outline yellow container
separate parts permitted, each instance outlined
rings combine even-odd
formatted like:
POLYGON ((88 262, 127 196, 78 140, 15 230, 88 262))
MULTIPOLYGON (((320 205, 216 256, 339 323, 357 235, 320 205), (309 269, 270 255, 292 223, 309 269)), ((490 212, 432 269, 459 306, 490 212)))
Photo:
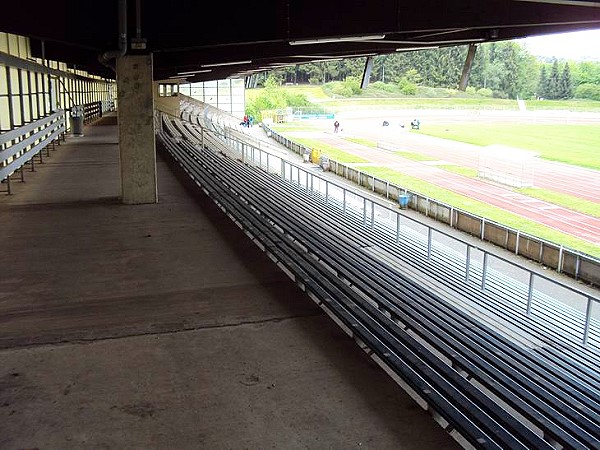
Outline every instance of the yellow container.
POLYGON ((318 149, 312 149, 310 159, 312 163, 319 164, 320 162, 321 151, 318 149))

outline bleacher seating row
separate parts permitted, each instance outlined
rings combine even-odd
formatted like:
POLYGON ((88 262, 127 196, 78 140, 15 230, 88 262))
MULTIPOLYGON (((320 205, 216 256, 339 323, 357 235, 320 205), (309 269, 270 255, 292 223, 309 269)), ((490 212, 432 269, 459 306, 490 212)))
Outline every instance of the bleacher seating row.
MULTIPOLYGON (((589 350, 581 346, 585 324, 585 315, 538 291, 534 291, 530 310, 527 314, 529 286, 490 268, 486 270, 486 290, 482 293, 481 284, 484 270, 482 265, 475 262, 470 263, 470 282, 465 282, 465 256, 451 251, 444 245, 431 247, 431 258, 427 257, 427 242, 420 233, 410 233, 410 227, 406 227, 401 240, 396 227, 382 226, 386 221, 369 221, 365 216, 359 217, 360 211, 355 211, 355 224, 371 225, 369 232, 355 238, 363 243, 363 248, 376 248, 386 253, 393 259, 401 258, 404 263, 413 266, 413 272, 424 273, 461 295, 454 300, 473 309, 480 317, 484 316, 500 330, 510 329, 511 336, 524 335, 523 340, 532 342, 531 346, 539 347, 543 351, 553 351, 552 347, 559 347, 558 353, 571 353, 578 357, 584 366, 598 367, 600 359, 593 348, 600 345, 599 325, 593 318, 589 327, 589 350), (395 243, 389 240, 395 236, 395 243)), ((254 145, 252 140, 231 139, 233 134, 220 135, 205 132, 195 124, 173 119, 166 126, 170 128, 170 132, 194 142, 207 139, 212 147, 227 153, 229 149, 223 138, 236 143, 243 142, 245 147, 254 145), (221 139, 213 138, 218 135, 221 139)), ((330 196, 327 203, 331 207, 337 207, 340 212, 351 216, 353 211, 336 201, 334 196, 330 196)))
POLYGON ((25 181, 23 168, 27 163, 34 171, 35 157, 39 157, 39 162, 43 164, 44 150, 46 151, 46 156, 50 156, 50 148, 55 149, 55 144, 65 140, 66 127, 64 110, 60 110, 46 117, 35 121, 16 129, 0 134, 0 182, 7 184, 6 193, 11 194, 11 176, 16 173, 20 174, 21 181, 25 181))
MULTIPOLYGON (((194 135, 194 129, 168 117, 158 135, 158 148, 165 153, 175 166, 199 187, 350 335, 432 414, 458 440, 476 448, 600 448, 600 376, 596 359, 581 349, 575 354, 566 351, 569 345, 532 348, 520 345, 444 299, 378 256, 374 250, 373 239, 361 221, 349 214, 343 216, 326 205, 321 197, 296 184, 284 182, 281 178, 226 156, 228 142, 208 131, 194 135)), ((382 232, 377 238, 378 245, 399 245, 382 232)))

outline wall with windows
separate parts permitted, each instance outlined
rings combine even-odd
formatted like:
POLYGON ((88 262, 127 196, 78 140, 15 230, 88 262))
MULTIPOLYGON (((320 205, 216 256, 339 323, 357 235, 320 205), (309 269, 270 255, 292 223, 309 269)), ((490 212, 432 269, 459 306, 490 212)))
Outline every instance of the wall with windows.
POLYGON ((68 67, 66 63, 31 57, 29 38, 0 32, 0 132, 9 131, 44 117, 59 109, 68 111, 75 105, 83 105, 102 101, 107 110, 116 98, 116 85, 114 80, 108 80, 68 67))
POLYGON ((207 103, 242 119, 245 113, 245 90, 244 79, 241 78, 237 79, 228 79, 186 84, 179 84, 179 93, 186 95, 203 102, 207 103))

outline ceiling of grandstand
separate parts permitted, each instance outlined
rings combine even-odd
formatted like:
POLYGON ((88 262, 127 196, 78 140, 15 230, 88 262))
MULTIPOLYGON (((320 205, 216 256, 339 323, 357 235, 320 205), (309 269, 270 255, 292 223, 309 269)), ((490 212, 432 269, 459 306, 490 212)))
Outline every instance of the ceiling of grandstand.
POLYGON ((186 78, 192 82, 236 77, 284 66, 341 58, 392 53, 430 47, 461 45, 511 39, 553 33, 600 28, 600 1, 539 0, 274 0, 259 2, 230 1, 223 4, 204 1, 180 0, 165 2, 137 0, 74 1, 60 0, 31 0, 22 5, 4 6, 0 19, 0 31, 31 37, 33 56, 66 62, 70 65, 109 78, 116 76, 111 68, 115 55, 153 52, 155 80, 186 78))

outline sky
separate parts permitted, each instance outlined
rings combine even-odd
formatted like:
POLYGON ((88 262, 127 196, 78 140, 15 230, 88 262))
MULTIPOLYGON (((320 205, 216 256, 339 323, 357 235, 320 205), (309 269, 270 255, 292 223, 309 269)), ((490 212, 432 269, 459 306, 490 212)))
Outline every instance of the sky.
POLYGON ((525 44, 531 54, 538 56, 549 57, 554 57, 561 59, 596 61, 600 61, 600 29, 594 30, 532 37, 516 40, 525 44))

